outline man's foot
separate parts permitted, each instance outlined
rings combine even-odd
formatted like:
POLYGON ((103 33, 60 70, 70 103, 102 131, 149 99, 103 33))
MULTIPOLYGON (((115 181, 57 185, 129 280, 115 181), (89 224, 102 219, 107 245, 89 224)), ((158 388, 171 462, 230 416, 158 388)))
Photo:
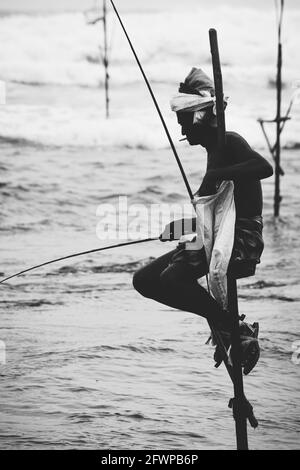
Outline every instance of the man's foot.
POLYGON ((260 349, 258 341, 259 325, 258 323, 254 323, 251 325, 245 322, 240 322, 240 335, 241 339, 242 359, 242 364, 244 375, 248 375, 253 369, 256 365, 259 359, 260 355, 260 349))
POLYGON ((240 321, 239 324, 240 334, 241 338, 245 336, 246 337, 258 338, 259 330, 259 323, 256 322, 252 324, 252 325, 243 321, 240 321))
POLYGON ((256 338, 250 338, 252 339, 247 339, 241 340, 242 358, 241 364, 243 368, 243 371, 244 375, 247 375, 253 370, 257 363, 259 359, 260 355, 260 349, 258 341, 256 338))
MULTIPOLYGON (((254 323, 251 325, 243 321, 240 321, 240 330, 241 348, 242 356, 241 361, 243 369, 244 374, 247 375, 251 372, 257 363, 259 359, 260 355, 260 350, 258 341, 259 325, 258 323, 254 323)), ((231 336, 229 332, 225 331, 219 331, 231 363, 232 365, 232 360, 230 356, 231 342, 231 336)), ((219 367, 223 360, 221 348, 217 345, 214 353, 215 367, 219 367)), ((215 345, 217 341, 213 338, 215 345)))
MULTIPOLYGON (((217 340, 213 334, 212 333, 211 339, 212 337, 212 344, 215 345, 214 359, 215 363, 215 367, 218 368, 221 364, 223 362, 223 358, 224 352, 221 350, 224 348, 222 348, 218 345, 217 340)), ((227 354, 229 362, 231 363, 230 353, 231 341, 230 333, 226 331, 221 330, 217 330, 220 336, 227 354)))

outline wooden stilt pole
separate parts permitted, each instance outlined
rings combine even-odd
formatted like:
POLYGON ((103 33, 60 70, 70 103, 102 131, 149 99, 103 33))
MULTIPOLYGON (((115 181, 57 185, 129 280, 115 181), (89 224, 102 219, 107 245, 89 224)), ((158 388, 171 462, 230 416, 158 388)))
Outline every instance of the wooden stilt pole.
POLYGON ((98 0, 95 0, 95 6, 93 9, 85 11, 86 20, 89 25, 95 25, 99 22, 102 22, 103 26, 103 40, 104 44, 99 46, 100 54, 100 58, 102 63, 104 67, 104 77, 105 98, 106 118, 109 118, 110 113, 109 110, 109 105, 110 101, 109 94, 109 78, 110 80, 109 71, 109 54, 107 32, 107 0, 103 0, 102 9, 102 17, 98 8, 98 0), (98 15, 95 18, 95 13, 98 15))
MULTIPOLYGON (((236 278, 228 277, 228 308, 232 318, 232 355, 233 365, 232 376, 234 388, 234 398, 232 402, 236 431, 237 450, 248 450, 247 423, 247 414, 245 410, 246 399, 244 393, 240 346, 239 321, 237 291, 236 278)), ((209 33, 213 67, 216 97, 217 120, 218 128, 218 149, 220 157, 224 154, 226 141, 226 132, 224 106, 224 100, 222 74, 219 53, 217 34, 216 29, 210 29, 209 33)))
POLYGON ((294 100, 293 96, 284 117, 281 116, 282 104, 282 45, 281 36, 284 7, 284 0, 280 0, 280 8, 278 12, 278 41, 277 64, 276 89, 277 110, 275 119, 257 119, 261 127, 272 157, 275 163, 275 180, 274 203, 274 217, 277 218, 280 214, 280 206, 282 199, 280 191, 280 176, 284 176, 284 172, 281 166, 281 135, 286 123, 290 118, 290 114, 294 100), (274 146, 272 146, 265 130, 264 125, 266 123, 276 123, 276 141, 274 146))
POLYGON ((237 450, 248 450, 247 418, 245 411, 245 399, 241 359, 240 337, 239 326, 239 316, 237 290, 237 282, 235 278, 228 275, 228 309, 232 317, 232 332, 231 336, 232 340, 232 346, 231 353, 233 365, 233 373, 234 399, 232 403, 233 410, 233 414, 235 421, 236 434, 237 450))
POLYGON ((276 125, 276 139, 275 162, 275 184, 274 207, 274 216, 278 218, 280 211, 280 204, 281 200, 280 189, 280 169, 281 147, 281 124, 282 126, 281 117, 281 109, 282 87, 282 52, 281 33, 282 21, 284 5, 284 0, 281 0, 279 19, 278 30, 278 46, 277 69, 277 77, 276 81, 277 95, 277 102, 276 125))
POLYGON ((103 63, 105 71, 105 91, 106 113, 106 118, 109 118, 109 101, 110 103, 109 96, 109 63, 108 50, 107 29, 107 9, 106 0, 103 0, 103 21, 104 43, 104 48, 103 63))
POLYGON ((217 124, 218 140, 218 149, 221 158, 224 152, 226 143, 226 128, 225 121, 224 102, 223 83, 221 67, 218 44, 217 31, 214 29, 210 29, 209 32, 212 61, 213 70, 215 87, 216 99, 217 124))

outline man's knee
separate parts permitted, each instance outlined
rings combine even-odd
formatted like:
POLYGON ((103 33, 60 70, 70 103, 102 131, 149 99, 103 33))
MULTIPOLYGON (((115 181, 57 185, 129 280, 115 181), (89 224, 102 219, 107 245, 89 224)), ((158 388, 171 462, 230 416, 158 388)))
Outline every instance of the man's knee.
POLYGON ((178 286, 178 277, 176 271, 173 269, 167 268, 161 273, 160 277, 160 281, 162 286, 168 289, 178 286))
POLYGON ((152 284, 143 273, 143 268, 142 268, 134 274, 132 282, 135 290, 145 297, 152 298, 153 296, 153 288, 152 284))

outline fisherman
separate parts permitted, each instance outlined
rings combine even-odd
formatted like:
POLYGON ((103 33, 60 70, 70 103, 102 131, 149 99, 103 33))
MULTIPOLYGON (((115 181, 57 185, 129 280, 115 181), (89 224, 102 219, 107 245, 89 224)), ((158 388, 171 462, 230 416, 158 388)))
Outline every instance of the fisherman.
MULTIPOLYGON (((252 149, 243 137, 234 132, 226 132, 226 144, 224 154, 219 155, 217 144, 217 125, 215 107, 215 94, 214 85, 210 78, 200 69, 193 68, 183 83, 180 84, 179 93, 171 100, 171 109, 176 112, 178 122, 181 127, 182 133, 191 146, 200 145, 207 150, 207 170, 195 197, 200 197, 215 194, 223 181, 234 181, 234 199, 236 214, 233 245, 228 271, 234 274, 236 278, 246 277, 254 274, 256 266, 259 262, 264 246, 262 235, 263 224, 262 215, 263 204, 261 180, 270 177, 273 173, 272 167, 262 156, 252 149)), ((209 319, 222 336, 225 345, 229 349, 232 320, 228 311, 222 307, 208 291, 198 284, 198 279, 208 274, 208 264, 204 248, 196 250, 188 250, 185 242, 179 242, 177 248, 156 259, 135 273, 133 280, 134 288, 145 297, 153 299, 170 307, 193 313, 209 319)), ((253 369, 259 359, 258 332, 258 323, 253 325, 240 321, 240 330, 243 371, 245 375, 253 369)), ((196 232, 197 218, 172 221, 160 236, 160 241, 169 241, 178 240, 187 233, 196 232)), ((220 352, 216 346, 214 358, 218 366, 221 362, 220 352)), ((225 99, 224 108, 228 104, 225 99)))

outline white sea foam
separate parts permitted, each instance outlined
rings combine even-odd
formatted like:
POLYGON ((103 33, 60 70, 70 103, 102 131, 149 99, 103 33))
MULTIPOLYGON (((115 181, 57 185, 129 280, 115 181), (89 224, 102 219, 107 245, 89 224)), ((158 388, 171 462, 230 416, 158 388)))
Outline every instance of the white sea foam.
MULTIPOLYGON (((143 86, 136 86, 142 79, 127 43, 114 16, 110 11, 108 25, 111 37, 111 50, 112 120, 104 121, 104 100, 99 101, 99 84, 103 86, 103 69, 100 63, 95 62, 100 56, 99 46, 102 42, 102 27, 98 26, 87 26, 83 13, 69 13, 49 15, 13 15, 0 18, 0 78, 6 82, 39 85, 39 102, 28 103, 29 87, 22 87, 13 97, 8 86, 8 106, 0 108, 0 135, 4 137, 24 139, 48 145, 91 145, 123 147, 162 148, 168 144, 143 86), (98 94, 82 109, 74 109, 72 101, 49 104, 49 90, 50 86, 57 86, 56 96, 73 93, 74 99, 83 94, 82 87, 86 87, 98 94)), ((207 33, 210 26, 218 28, 224 72, 224 82, 226 90, 231 97, 228 109, 228 128, 241 132, 252 144, 260 146, 264 144, 256 119, 261 116, 271 118, 275 115, 275 91, 271 89, 269 82, 275 79, 276 51, 275 13, 268 10, 258 10, 245 7, 215 7, 211 5, 208 9, 180 10, 175 8, 167 12, 135 13, 124 14, 124 20, 148 76, 153 84, 175 139, 179 136, 176 120, 169 110, 168 100, 192 65, 202 66, 211 74, 210 56, 207 33)), ((285 16, 284 41, 284 80, 287 84, 282 105, 287 107, 292 91, 292 83, 299 79, 298 29, 300 9, 287 10, 285 16)), ((283 138, 284 144, 293 144, 298 141, 298 124, 296 119, 287 125, 283 138)), ((299 109, 294 109, 294 117, 299 118, 299 109)))
MULTIPOLYGON (((253 80, 263 85, 265 79, 273 76, 276 55, 275 38, 275 17, 268 11, 257 11, 252 8, 219 8, 184 12, 175 11, 166 13, 128 14, 124 15, 124 20, 141 59, 148 69, 153 79, 165 82, 182 79, 182 64, 209 62, 208 28, 213 25, 218 29, 220 36, 223 62, 233 69, 234 78, 240 80, 253 80)), ((0 39, 2 45, 0 49, 1 79, 21 81, 27 83, 97 86, 102 76, 101 68, 96 64, 87 62, 87 57, 99 59, 99 46, 102 42, 102 29, 99 24, 95 26, 87 26, 83 13, 72 13, 46 16, 32 16, 20 15, 1 18, 0 39)), ((109 29, 111 37, 112 59, 112 80, 117 84, 127 83, 136 79, 136 73, 130 73, 129 68, 135 69, 135 64, 123 34, 112 13, 109 14, 109 29)), ((286 72, 297 80, 300 60, 298 53, 297 38, 300 11, 286 12, 284 44, 284 63, 286 72)))
MULTIPOLYGON (((151 150, 167 148, 169 144, 161 125, 156 115, 152 113, 136 113, 128 112, 119 117, 113 117, 107 121, 104 117, 102 112, 88 109, 83 110, 66 108, 57 108, 34 106, 9 106, 5 108, 0 107, 0 140, 13 140, 18 139, 30 143, 51 146, 91 146, 123 148, 121 147, 151 150)), ((227 126, 229 130, 234 130, 242 134, 251 144, 261 149, 265 148, 265 143, 256 119, 234 105, 227 116, 227 126)), ((283 145, 292 146, 298 141, 298 123, 296 119, 287 125, 283 137, 283 145)), ((181 136, 175 117, 167 111, 166 120, 175 144, 181 136)), ((273 141, 274 137, 271 126, 268 130, 273 141)), ((187 144, 176 144, 182 148, 187 144)))
POLYGON ((12 140, 16 138, 33 143, 50 146, 81 146, 120 147, 148 149, 163 148, 167 145, 167 141, 159 123, 156 119, 151 120, 144 117, 140 120, 127 117, 113 118, 107 121, 99 111, 83 110, 73 110, 69 108, 63 108, 15 106, 11 106, 4 109, 0 107, 0 126, 2 139, 12 140))

